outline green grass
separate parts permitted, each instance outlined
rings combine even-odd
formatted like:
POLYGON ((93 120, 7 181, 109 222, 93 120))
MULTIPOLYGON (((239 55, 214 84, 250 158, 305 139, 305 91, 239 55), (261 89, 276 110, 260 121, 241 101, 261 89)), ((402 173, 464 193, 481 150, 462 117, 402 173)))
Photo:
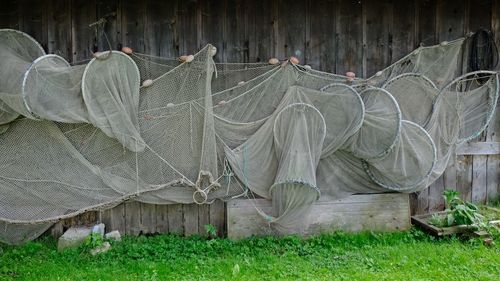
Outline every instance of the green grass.
POLYGON ((0 249, 0 280, 499 280, 500 272, 500 250, 498 246, 487 247, 477 240, 462 241, 456 238, 437 240, 414 229, 408 232, 380 234, 370 233, 352 234, 338 233, 305 239, 296 237, 274 238, 252 238, 236 242, 225 239, 208 240, 200 237, 184 238, 171 235, 132 237, 125 237, 122 242, 114 243, 112 249, 107 253, 93 258, 81 249, 68 250, 61 253, 56 251, 55 241, 51 238, 47 238, 16 247, 3 245, 0 249))

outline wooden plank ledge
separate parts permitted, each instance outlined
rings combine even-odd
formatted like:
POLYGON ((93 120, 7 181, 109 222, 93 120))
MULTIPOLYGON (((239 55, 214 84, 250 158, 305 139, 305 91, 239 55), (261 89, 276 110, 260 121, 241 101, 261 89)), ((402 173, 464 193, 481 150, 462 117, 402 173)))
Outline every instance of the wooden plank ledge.
MULTIPOLYGON (((386 193, 384 194, 365 194, 353 195, 340 200, 320 200, 314 203, 310 214, 305 218, 308 222, 305 231, 300 235, 309 236, 341 230, 349 232, 368 231, 391 231, 406 230, 410 228, 410 214, 409 195, 398 193, 386 193)), ((257 211, 255 206, 269 215, 272 211, 271 201, 263 199, 238 199, 227 202, 227 223, 228 237, 232 239, 240 239, 254 235, 258 236, 275 235, 269 225, 257 211)))

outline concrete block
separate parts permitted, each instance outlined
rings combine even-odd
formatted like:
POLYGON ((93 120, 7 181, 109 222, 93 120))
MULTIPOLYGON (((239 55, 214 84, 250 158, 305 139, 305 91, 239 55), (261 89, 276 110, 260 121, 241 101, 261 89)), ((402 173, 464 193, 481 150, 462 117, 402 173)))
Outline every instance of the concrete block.
POLYGON ((84 243, 86 239, 92 232, 92 228, 90 227, 73 227, 69 229, 59 238, 58 243, 58 250, 60 251, 67 248, 74 248, 79 246, 84 243))
POLYGON ((117 241, 121 241, 121 235, 119 231, 115 230, 116 231, 112 231, 106 234, 105 237, 107 239, 109 239, 117 241))

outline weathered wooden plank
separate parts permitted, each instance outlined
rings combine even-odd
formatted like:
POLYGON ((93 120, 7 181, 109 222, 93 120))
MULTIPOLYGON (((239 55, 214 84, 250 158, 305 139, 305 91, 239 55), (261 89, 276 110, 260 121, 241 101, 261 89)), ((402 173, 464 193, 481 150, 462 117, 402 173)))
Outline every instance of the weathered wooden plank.
POLYGON ((121 1, 122 24, 121 22, 123 46, 131 47, 134 51, 144 53, 145 51, 144 33, 145 27, 144 28, 146 13, 146 6, 144 1, 121 1))
POLYGON ((468 6, 467 11, 468 9, 467 15, 468 17, 466 22, 468 23, 466 27, 467 32, 474 32, 481 28, 490 29, 491 27, 492 4, 493 0, 479 0, 481 1, 473 0, 468 0, 467 2, 468 6))
POLYGON ((457 156, 457 191, 460 193, 460 197, 465 200, 469 201, 473 198, 471 197, 472 175, 472 156, 457 156))
POLYGON ((183 205, 183 213, 184 231, 184 235, 188 236, 193 235, 199 234, 199 227, 198 223, 199 221, 198 217, 199 211, 198 213, 199 206, 196 204, 185 204, 187 205, 183 205))
MULTIPOLYGON (((370 230, 377 231, 405 230, 410 228, 410 214, 408 194, 372 194, 368 195, 354 195, 341 200, 331 201, 319 201, 313 204, 310 215, 306 219, 308 224, 303 234, 308 235, 330 232, 335 230, 354 231, 370 230)), ((258 199, 251 202, 246 199, 228 201, 227 212, 228 238, 236 239, 243 238, 252 235, 267 235, 273 233, 268 224, 256 210, 253 204, 266 213, 271 214, 272 210, 271 202, 263 199, 258 199)))
POLYGON ((472 201, 476 203, 486 203, 487 195, 487 172, 486 168, 487 162, 487 156, 475 155, 473 158, 473 167, 472 190, 472 201))
POLYGON ((96 7, 97 19, 105 18, 106 22, 103 31, 105 35, 97 37, 97 44, 100 51, 112 49, 121 49, 121 17, 120 0, 97 0, 96 7), (108 40, 110 45, 109 47, 106 38, 106 36, 108 40))
POLYGON ((207 236, 208 233, 206 231, 206 226, 210 224, 210 205, 206 204, 202 204, 204 205, 199 205, 198 210, 198 230, 199 234, 203 236, 207 236))
POLYGON ((458 146, 456 150, 456 155, 493 155, 500 154, 500 142, 467 142, 458 146))
POLYGON ((278 12, 278 47, 277 51, 278 57, 285 58, 292 56, 297 57, 302 64, 304 62, 305 48, 305 34, 307 3, 305 0, 288 1, 284 0, 277 0, 279 5, 278 12))
POLYGON ((336 22, 335 17, 336 1, 332 0, 321 0, 317 1, 308 1, 307 18, 308 26, 307 24, 306 43, 306 51, 304 63, 308 64, 315 69, 321 69, 324 71, 335 73, 336 55, 336 50, 335 33, 336 29, 335 24, 336 22))
POLYGON ((273 3, 272 1, 260 0, 251 1, 247 0, 245 9, 248 19, 248 24, 247 28, 248 32, 249 48, 249 62, 255 62, 266 61, 270 58, 275 56, 273 45, 273 28, 274 20, 272 7, 273 3))
POLYGON ((428 201, 429 199, 428 208, 428 212, 440 211, 444 209, 444 203, 443 192, 445 188, 443 175, 440 177, 433 183, 429 186, 429 196, 428 201))
POLYGON ((416 25, 415 16, 416 10, 415 5, 416 5, 415 1, 393 1, 393 6, 392 37, 388 38, 393 40, 390 46, 392 55, 391 56, 391 62, 395 62, 412 51, 416 48, 416 25))
POLYGON ((392 37, 391 39, 392 27, 392 15, 393 7, 391 1, 367 1, 363 3, 363 16, 364 20, 363 25, 363 55, 364 77, 369 77, 390 64, 392 55, 391 51, 392 37))
POLYGON ((169 233, 168 216, 168 205, 156 205, 156 232, 161 233, 169 233))
POLYGON ((169 231, 170 233, 179 234, 184 234, 183 212, 183 206, 180 204, 176 204, 172 205, 168 205, 168 225, 169 231))
POLYGON ((197 1, 186 1, 178 0, 178 10, 179 30, 180 54, 192 54, 196 53, 199 49, 198 43, 198 32, 202 32, 198 30, 198 16, 202 14, 200 14, 200 3, 197 1))
POLYGON ((126 233, 126 223, 125 204, 121 204, 113 208, 102 212, 101 218, 103 223, 106 225, 106 230, 107 232, 117 230, 122 234, 126 233))
POLYGON ((226 207, 224 202, 220 200, 217 200, 211 204, 210 205, 210 224, 216 228, 217 232, 220 237, 224 236, 226 233, 226 222, 225 217, 226 207))
POLYGON ((500 195, 500 155, 490 155, 487 160, 486 171, 486 186, 487 200, 492 201, 497 200, 500 195))
POLYGON ((157 232, 156 231, 156 205, 152 204, 140 203, 140 223, 141 233, 145 234, 149 234, 157 232))
POLYGON ((76 0, 72 2, 71 10, 72 30, 71 34, 72 38, 72 56, 74 62, 83 60, 92 59, 92 52, 97 51, 97 39, 94 28, 90 28, 89 25, 97 21, 96 12, 96 4, 95 0, 76 0))
POLYGON ((48 15, 49 19, 48 24, 48 52, 59 55, 71 62, 73 58, 72 51, 72 43, 71 12, 71 1, 64 1, 50 0, 48 10, 48 15))
POLYGON ((417 3, 416 13, 417 27, 417 42, 419 45, 428 46, 436 44, 437 42, 436 26, 437 20, 437 0, 418 0, 417 3))
POLYGON ((336 69, 338 74, 344 74, 348 71, 354 71, 358 76, 362 76, 363 72, 363 39, 362 8, 361 2, 344 0, 339 0, 336 17, 336 39, 337 45, 335 49, 337 53, 336 58, 336 69))
POLYGON ((211 26, 213 29, 212 36, 213 40, 210 42, 219 48, 217 40, 217 31, 222 28, 223 42, 223 51, 224 53, 222 59, 227 62, 249 62, 249 56, 248 35, 247 28, 248 18, 245 12, 245 0, 225 0, 225 9, 221 11, 217 6, 222 6, 217 1, 213 1, 210 10, 212 15, 211 22, 212 22, 211 26), (224 23, 221 27, 217 22, 220 22, 220 16, 226 17, 224 23))
POLYGON ((464 35, 465 31, 466 13, 466 1, 446 0, 438 0, 437 5, 437 32, 439 41, 448 40, 453 40, 458 38, 464 35))
POLYGON ((124 203, 125 207, 125 233, 129 235, 139 235, 141 232, 141 209, 140 207, 141 203, 134 201, 128 201, 124 203))
POLYGON ((426 188, 417 194, 417 209, 415 213, 418 214, 424 214, 428 212, 429 210, 429 188, 426 188))
POLYGON ((456 190, 457 186, 457 181, 456 160, 456 156, 452 155, 449 160, 447 167, 443 175, 445 189, 449 189, 456 190))
POLYGON ((0 28, 4 28, 19 29, 20 27, 20 22, 19 17, 20 15, 19 10, 19 6, 16 0, 4 0, 6 1, 2 1, 2 5, 0 13, 0 28))
POLYGON ((19 20, 20 24, 19 29, 24 32, 32 36, 36 40, 47 50, 47 26, 48 20, 47 15, 48 11, 46 8, 47 4, 45 0, 18 0, 19 10, 19 20))
POLYGON ((145 28, 145 49, 146 53, 164 57, 179 57, 179 47, 177 13, 177 2, 153 0, 147 0, 146 7, 147 12, 145 28))

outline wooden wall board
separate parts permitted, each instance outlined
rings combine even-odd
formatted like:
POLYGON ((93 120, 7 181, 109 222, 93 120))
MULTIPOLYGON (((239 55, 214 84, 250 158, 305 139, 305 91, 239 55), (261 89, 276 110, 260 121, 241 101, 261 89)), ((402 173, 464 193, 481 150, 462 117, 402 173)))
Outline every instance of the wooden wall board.
MULTIPOLYGON (((308 224, 305 228, 303 235, 313 235, 340 230, 352 232, 363 231, 389 231, 406 230, 410 228, 410 219, 409 194, 387 194, 353 195, 341 200, 332 201, 320 200, 313 204, 310 214, 306 220, 308 224)), ((245 200, 247 199, 239 199, 228 202, 227 209, 227 219, 228 237, 234 239, 240 239, 254 235, 259 236, 271 235, 276 234, 270 227, 268 222, 257 212, 256 207, 268 214, 272 214, 272 207, 270 201, 263 199, 245 200)))

